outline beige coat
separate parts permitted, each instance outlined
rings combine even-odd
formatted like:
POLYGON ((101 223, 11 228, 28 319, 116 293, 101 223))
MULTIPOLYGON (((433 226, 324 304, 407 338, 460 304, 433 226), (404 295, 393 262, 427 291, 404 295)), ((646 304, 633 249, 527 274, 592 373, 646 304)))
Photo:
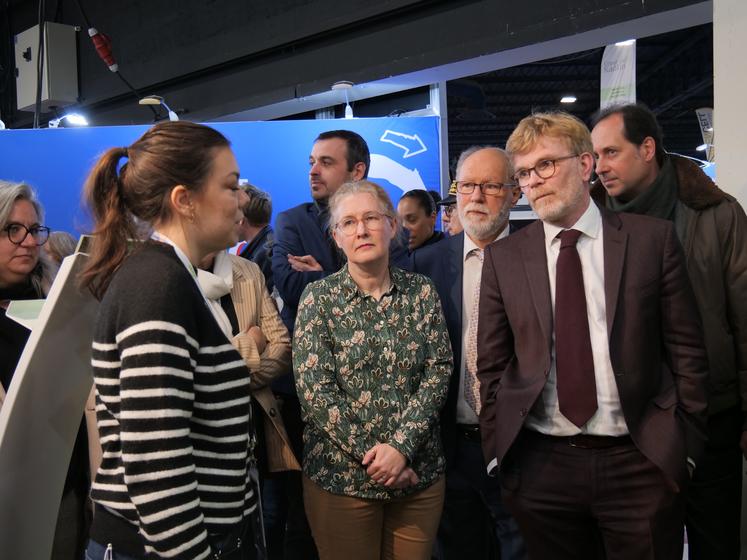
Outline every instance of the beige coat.
POLYGON ((251 386, 252 394, 265 413, 264 426, 268 463, 267 467, 270 472, 290 470, 300 470, 300 466, 292 451, 287 433, 282 421, 278 404, 269 386, 275 378, 291 370, 291 353, 290 338, 287 330, 280 318, 276 307, 265 285, 265 278, 255 263, 234 255, 229 255, 233 269, 233 288, 231 295, 238 321, 240 333, 232 341, 244 359, 251 372, 252 379, 251 386), (246 333, 254 325, 260 327, 268 342, 264 351, 260 356, 254 339, 246 333))

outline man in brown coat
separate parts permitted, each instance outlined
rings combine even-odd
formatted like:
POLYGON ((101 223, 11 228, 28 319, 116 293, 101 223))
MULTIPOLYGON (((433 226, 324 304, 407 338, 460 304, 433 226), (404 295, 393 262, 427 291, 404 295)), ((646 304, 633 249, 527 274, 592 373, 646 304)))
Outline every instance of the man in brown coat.
POLYGON ((682 559, 684 496, 689 479, 689 466, 698 462, 704 439, 706 360, 697 312, 682 253, 672 223, 647 217, 613 213, 597 207, 590 199, 589 180, 594 164, 589 130, 577 119, 565 113, 544 113, 524 118, 508 140, 507 148, 515 169, 514 177, 541 220, 490 246, 486 251, 481 286, 477 365, 483 406, 479 419, 487 468, 500 470, 503 495, 525 538, 531 559, 593 559, 603 553, 608 560, 633 558, 682 559), (498 263, 516 263, 512 268, 498 263))
POLYGON ((654 216, 672 221, 685 251, 685 260, 703 323, 703 331, 709 364, 708 438, 704 453, 694 472, 688 495, 686 519, 690 560, 737 560, 740 556, 740 522, 742 489, 742 456, 747 457, 747 216, 737 201, 714 185, 692 160, 666 153, 662 143, 662 133, 654 114, 643 105, 622 105, 606 108, 595 115, 592 136, 600 184, 592 190, 592 197, 611 210, 654 216))

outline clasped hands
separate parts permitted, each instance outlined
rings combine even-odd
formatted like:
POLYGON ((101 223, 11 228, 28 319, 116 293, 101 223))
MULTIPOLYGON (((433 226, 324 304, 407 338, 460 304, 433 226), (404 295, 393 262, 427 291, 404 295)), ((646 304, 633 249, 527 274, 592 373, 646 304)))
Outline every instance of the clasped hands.
POLYGON ((419 483, 419 477, 411 468, 406 466, 407 460, 400 452, 389 444, 379 443, 370 449, 365 455, 362 463, 364 467, 367 467, 367 474, 377 483, 388 488, 397 489, 405 488, 419 483))

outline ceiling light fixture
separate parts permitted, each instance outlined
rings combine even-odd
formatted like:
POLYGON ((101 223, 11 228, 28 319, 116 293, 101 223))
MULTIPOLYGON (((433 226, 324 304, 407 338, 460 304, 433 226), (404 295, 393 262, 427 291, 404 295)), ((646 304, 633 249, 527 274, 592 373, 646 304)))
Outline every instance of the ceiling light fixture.
POLYGON ((180 121, 177 113, 170 109, 170 108, 166 103, 163 97, 156 95, 150 95, 140 99, 139 102, 140 105, 159 105, 163 106, 168 113, 169 121, 180 121))
POLYGON ((344 91, 346 104, 345 107, 345 118, 350 119, 354 118, 353 112, 352 108, 349 103, 349 97, 348 92, 354 85, 352 81, 343 80, 334 83, 330 88, 334 91, 344 91))
POLYGON ((575 103, 577 100, 576 96, 570 95, 566 95, 568 96, 563 96, 560 101, 561 103, 568 104, 575 103))

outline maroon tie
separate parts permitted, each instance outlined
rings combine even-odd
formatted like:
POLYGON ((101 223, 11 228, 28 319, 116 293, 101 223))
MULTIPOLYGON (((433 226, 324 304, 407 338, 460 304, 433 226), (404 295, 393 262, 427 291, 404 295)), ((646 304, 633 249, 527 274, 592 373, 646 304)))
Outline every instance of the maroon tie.
POLYGON ((555 337, 557 389, 560 412, 576 426, 581 427, 591 418, 597 409, 596 389, 593 359, 590 338, 581 262, 575 246, 582 232, 575 230, 565 230, 558 235, 561 243, 556 269, 555 320, 555 337))

